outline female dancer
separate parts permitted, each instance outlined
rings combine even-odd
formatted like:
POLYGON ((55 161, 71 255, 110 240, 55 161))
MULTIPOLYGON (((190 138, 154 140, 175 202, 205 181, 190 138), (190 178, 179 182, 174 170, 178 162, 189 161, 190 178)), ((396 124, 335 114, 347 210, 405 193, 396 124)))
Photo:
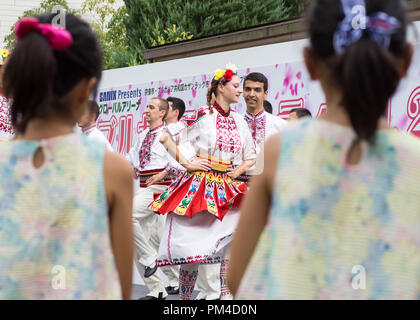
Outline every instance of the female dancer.
POLYGON ((214 93, 216 100, 213 106, 199 109, 192 119, 186 120, 183 130, 169 133, 179 141, 188 140, 194 148, 198 158, 192 162, 187 161, 179 151, 169 134, 162 136, 161 141, 168 149, 169 153, 188 170, 181 176, 149 206, 158 214, 169 214, 159 250, 158 266, 180 264, 180 299, 190 299, 197 277, 199 263, 221 263, 221 299, 229 298, 230 294, 224 280, 227 262, 226 253, 238 220, 238 207, 243 196, 247 190, 246 184, 234 180, 254 164, 256 156, 255 146, 248 126, 242 116, 231 109, 230 104, 237 103, 242 91, 240 79, 237 74, 236 67, 227 65, 224 70, 218 70, 211 84, 211 89, 208 93, 209 97, 214 93), (242 157, 243 163, 235 169, 231 169, 232 161, 238 154, 242 157))

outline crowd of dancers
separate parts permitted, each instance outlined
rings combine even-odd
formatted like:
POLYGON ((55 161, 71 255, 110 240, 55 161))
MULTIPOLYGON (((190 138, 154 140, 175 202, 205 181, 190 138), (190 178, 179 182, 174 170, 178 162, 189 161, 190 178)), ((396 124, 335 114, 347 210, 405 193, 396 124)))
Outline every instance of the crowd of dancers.
POLYGON ((15 139, 0 143, 0 299, 131 299, 133 262, 149 291, 141 300, 164 300, 170 294, 179 294, 181 300, 190 300, 197 284, 200 293, 197 299, 224 300, 236 298, 255 299, 418 299, 420 295, 420 189, 416 186, 420 178, 420 140, 389 128, 384 117, 387 103, 410 66, 414 48, 407 41, 405 8, 400 0, 316 0, 308 17, 310 45, 304 49, 303 56, 311 79, 320 83, 326 97, 328 112, 315 121, 306 109, 291 110, 288 122, 272 114, 272 108, 267 100, 269 85, 266 75, 256 72, 247 74, 241 83, 235 64, 216 70, 207 93, 207 105, 184 117, 185 103, 177 97, 149 99, 144 114, 149 127, 141 133, 125 158, 112 151, 112 147, 96 126, 99 110, 97 103, 90 100, 101 79, 101 50, 94 34, 87 24, 72 14, 66 14, 66 29, 52 26, 53 14, 19 20, 15 31, 17 42, 2 69, 2 94, 8 98, 15 139), (247 112, 242 115, 231 108, 243 94, 247 112), (365 22, 362 28, 356 28, 355 20, 365 22), (366 273, 353 274, 355 266, 366 273), (82 133, 74 131, 76 122, 82 133), (162 279, 159 268, 168 279, 162 279))

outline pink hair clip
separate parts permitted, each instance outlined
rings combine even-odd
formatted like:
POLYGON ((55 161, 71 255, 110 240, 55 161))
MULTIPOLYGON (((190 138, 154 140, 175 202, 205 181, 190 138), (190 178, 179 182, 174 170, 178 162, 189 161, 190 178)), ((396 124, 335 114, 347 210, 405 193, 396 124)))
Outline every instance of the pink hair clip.
POLYGON ((55 50, 64 50, 68 48, 72 45, 73 41, 72 35, 65 29, 60 27, 49 24, 41 24, 38 19, 34 18, 22 18, 17 24, 15 28, 15 33, 18 40, 22 39, 24 37, 29 33, 33 31, 37 31, 46 37, 49 42, 50 46, 55 50))

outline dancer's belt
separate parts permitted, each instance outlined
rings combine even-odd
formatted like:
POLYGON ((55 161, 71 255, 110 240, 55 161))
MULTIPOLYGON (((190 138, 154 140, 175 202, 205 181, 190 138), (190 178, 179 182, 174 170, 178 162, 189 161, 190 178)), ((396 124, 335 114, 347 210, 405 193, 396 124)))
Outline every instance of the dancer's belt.
POLYGON ((197 158, 204 159, 208 160, 210 165, 211 165, 212 170, 223 172, 225 172, 227 171, 229 166, 233 164, 232 163, 231 161, 228 161, 218 158, 207 155, 197 154, 197 158))
MULTIPOLYGON (((146 181, 151 177, 165 170, 166 169, 155 169, 151 170, 137 171, 139 177, 140 183, 140 187, 142 188, 147 187, 146 181)), ((153 185, 163 185, 168 186, 170 185, 172 181, 168 179, 167 180, 165 176, 164 180, 159 181, 154 183, 153 185)))

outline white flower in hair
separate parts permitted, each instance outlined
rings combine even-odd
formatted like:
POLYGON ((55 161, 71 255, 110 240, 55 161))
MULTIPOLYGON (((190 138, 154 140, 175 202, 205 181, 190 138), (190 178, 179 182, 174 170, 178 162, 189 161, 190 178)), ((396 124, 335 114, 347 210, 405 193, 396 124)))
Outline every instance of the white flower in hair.
POLYGON ((231 63, 227 63, 225 69, 228 70, 228 69, 232 70, 235 75, 238 71, 238 70, 237 66, 231 63))

